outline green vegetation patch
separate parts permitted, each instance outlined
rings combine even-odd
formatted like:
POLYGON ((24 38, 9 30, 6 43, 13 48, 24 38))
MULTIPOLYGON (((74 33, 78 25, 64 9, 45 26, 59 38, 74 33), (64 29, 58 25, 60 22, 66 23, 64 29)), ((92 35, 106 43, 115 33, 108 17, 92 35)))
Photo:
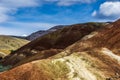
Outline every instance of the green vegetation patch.
POLYGON ((10 64, 9 66, 4 66, 0 64, 0 72, 6 71, 7 70, 11 68, 10 64))

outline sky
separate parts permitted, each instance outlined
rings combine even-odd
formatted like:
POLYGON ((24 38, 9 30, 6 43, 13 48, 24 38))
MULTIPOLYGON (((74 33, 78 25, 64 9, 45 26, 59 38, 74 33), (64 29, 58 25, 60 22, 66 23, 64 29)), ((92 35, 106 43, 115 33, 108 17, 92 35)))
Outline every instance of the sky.
POLYGON ((120 18, 120 0, 0 0, 0 35, 9 35, 24 36, 28 35, 36 31, 42 30, 46 30, 54 26, 59 25, 67 25, 79 23, 92 22, 101 22, 114 21, 120 18))

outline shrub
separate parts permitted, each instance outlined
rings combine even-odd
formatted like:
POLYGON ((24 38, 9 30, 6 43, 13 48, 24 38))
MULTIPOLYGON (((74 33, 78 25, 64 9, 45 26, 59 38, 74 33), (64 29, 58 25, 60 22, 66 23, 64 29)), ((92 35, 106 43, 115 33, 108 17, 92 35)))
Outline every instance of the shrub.
POLYGON ((11 66, 10 65, 6 66, 4 66, 0 64, 0 72, 6 71, 7 70, 11 68, 11 66))

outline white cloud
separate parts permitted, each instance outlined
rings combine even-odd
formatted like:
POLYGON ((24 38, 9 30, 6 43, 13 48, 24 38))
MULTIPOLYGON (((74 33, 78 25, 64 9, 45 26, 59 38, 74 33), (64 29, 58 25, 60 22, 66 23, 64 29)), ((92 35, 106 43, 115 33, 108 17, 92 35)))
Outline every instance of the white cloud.
POLYGON ((108 1, 120 1, 118 0, 105 0, 108 1))
POLYGON ((38 5, 37 0, 0 0, 0 5, 3 6, 16 8, 23 7, 28 7, 37 6, 38 5))
POLYGON ((103 14, 105 16, 114 16, 118 15, 116 16, 120 15, 120 2, 106 2, 100 5, 100 14, 103 14))
POLYGON ((53 3, 52 2, 58 5, 59 6, 69 6, 75 4, 87 3, 91 3, 97 0, 0 0, 0 23, 3 22, 5 22, 12 19, 12 17, 13 17, 14 20, 14 18, 15 17, 9 15, 9 14, 13 14, 16 13, 19 8, 32 7, 40 6, 41 5, 47 3, 51 3, 49 2, 53 3))
POLYGON ((3 22, 7 21, 9 18, 9 16, 5 14, 1 13, 0 14, 0 23, 3 22))
POLYGON ((58 4, 56 5, 63 6, 69 6, 75 4, 88 3, 88 4, 96 1, 97 0, 47 0, 45 1, 52 2, 56 2, 58 4))
POLYGON ((102 4, 100 6, 99 10, 95 12, 95 10, 92 14, 92 16, 96 16, 106 18, 110 18, 112 19, 115 18, 113 19, 118 18, 120 17, 120 1, 114 1, 116 2, 112 1, 114 2, 110 1, 109 2, 105 2, 102 4))
POLYGON ((7 14, 10 13, 13 11, 14 11, 14 9, 5 7, 1 7, 0 5, 0 23, 3 22, 8 21, 6 20, 13 19, 7 14))
POLYGON ((97 12, 96 9, 94 12, 93 10, 92 16, 96 16, 97 12))
POLYGON ((12 14, 17 13, 15 12, 19 9, 17 8, 28 7, 33 7, 38 6, 37 0, 24 0, 26 1, 22 0, 0 0, 0 23, 3 22, 10 20, 11 20, 12 17, 8 15, 10 14, 12 14))
POLYGON ((24 34, 21 36, 26 37, 29 35, 24 34))

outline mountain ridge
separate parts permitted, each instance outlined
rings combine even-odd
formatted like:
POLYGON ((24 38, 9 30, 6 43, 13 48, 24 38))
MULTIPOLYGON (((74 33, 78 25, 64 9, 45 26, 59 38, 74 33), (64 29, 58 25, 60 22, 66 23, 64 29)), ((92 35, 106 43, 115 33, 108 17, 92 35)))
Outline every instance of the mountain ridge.
POLYGON ((59 25, 55 26, 47 30, 40 30, 31 34, 30 35, 26 37, 26 39, 31 41, 36 39, 46 34, 48 34, 55 31, 59 29, 63 29, 61 28, 65 27, 65 25, 59 25))

